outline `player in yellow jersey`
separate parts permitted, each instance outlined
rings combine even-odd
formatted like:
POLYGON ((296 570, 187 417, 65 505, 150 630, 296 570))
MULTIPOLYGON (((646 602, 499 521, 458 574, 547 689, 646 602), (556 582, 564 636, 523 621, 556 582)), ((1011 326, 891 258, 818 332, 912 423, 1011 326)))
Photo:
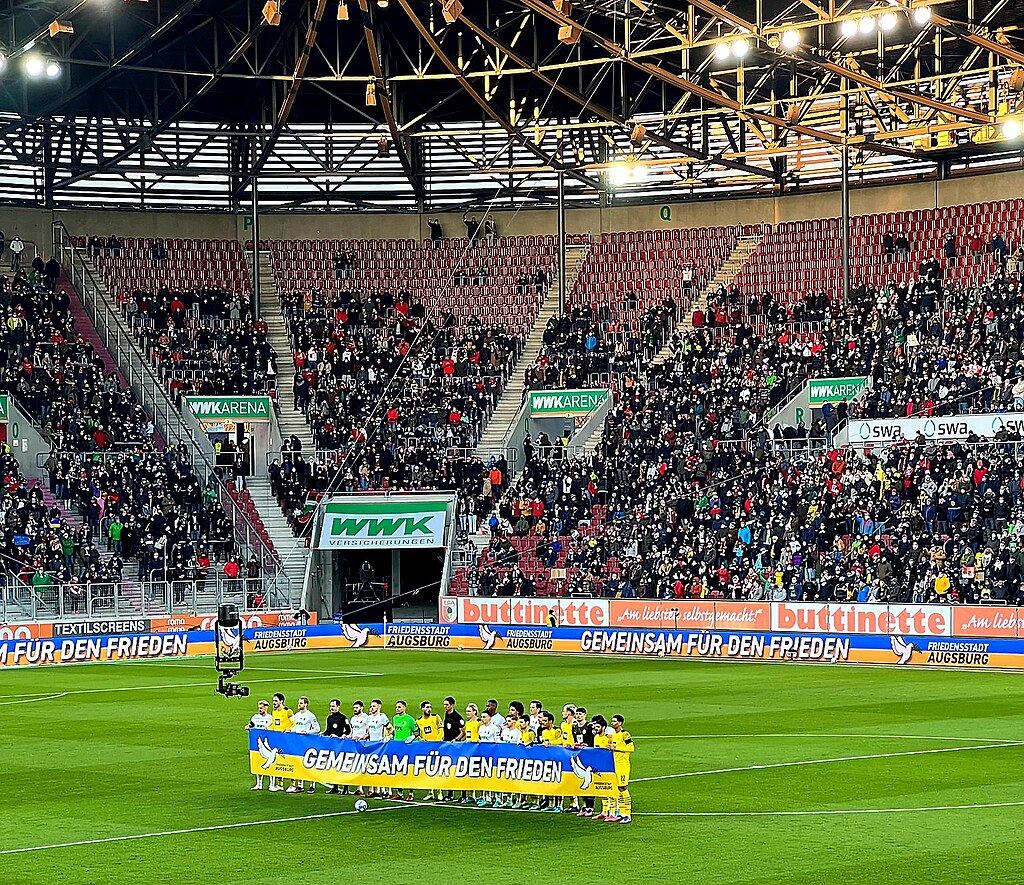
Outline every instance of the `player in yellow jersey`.
MULTIPOLYGON (((428 742, 442 742, 443 736, 441 717, 433 713, 430 701, 424 701, 421 705, 421 717, 416 722, 421 740, 428 742)), ((432 789, 424 798, 424 801, 435 801, 437 797, 432 789)))
POLYGON ((562 721, 560 727, 562 734, 562 746, 574 746, 575 744, 573 729, 575 713, 575 707, 570 704, 563 705, 562 716, 562 721))
MULTIPOLYGON (((271 714, 272 720, 268 730, 280 732, 287 732, 292 730, 294 724, 292 718, 293 714, 291 710, 285 706, 285 696, 281 693, 275 693, 272 697, 272 710, 271 714)), ((284 791, 282 779, 270 776, 269 792, 284 791)))
MULTIPOLYGON (((523 747, 532 748, 537 742, 537 733, 531 726, 529 718, 523 715, 519 722, 523 747)), ((535 809, 539 808, 537 797, 531 797, 524 794, 517 797, 516 807, 521 808, 528 808, 535 809)))
MULTIPOLYGON (((541 726, 540 741, 544 747, 559 747, 564 744, 563 733, 560 727, 556 727, 553 715, 547 711, 542 711, 540 715, 541 726)), ((544 811, 555 813, 562 813, 561 797, 543 797, 539 806, 544 811)))
POLYGON ((469 704, 466 709, 465 732, 465 741, 474 742, 479 742, 479 732, 481 724, 479 717, 479 707, 475 704, 469 704))
MULTIPOLYGON (((594 733, 594 746, 598 749, 612 750, 612 731, 609 727, 606 719, 599 714, 593 717, 592 721, 594 733)), ((594 815, 592 819, 599 821, 606 821, 611 817, 614 810, 615 800, 614 796, 602 797, 602 809, 600 814, 594 815)))
MULTIPOLYGON (((465 724, 465 741, 475 743, 479 742, 479 734, 481 723, 479 716, 479 707, 475 704, 469 704, 466 709, 465 724)), ((462 791, 461 804, 472 804, 476 802, 477 798, 475 792, 471 795, 466 791, 462 791)))
MULTIPOLYGON (((561 747, 575 747, 574 726, 575 706, 571 704, 565 704, 562 709, 562 720, 559 727, 561 734, 561 747)), ((565 811, 565 797, 553 799, 553 803, 558 805, 565 811)), ((574 798, 572 810, 577 811, 579 810, 575 799, 574 798)))
POLYGON ((620 715, 616 715, 611 718, 611 748, 614 754, 615 769, 618 791, 616 813, 606 819, 610 822, 627 824, 631 823, 631 796, 629 790, 629 783, 631 758, 635 748, 630 733, 624 729, 624 718, 620 715))
POLYGON ((554 718, 550 712, 544 711, 540 715, 541 725, 540 741, 543 746, 550 747, 558 747, 563 745, 563 734, 560 727, 555 727, 554 718))

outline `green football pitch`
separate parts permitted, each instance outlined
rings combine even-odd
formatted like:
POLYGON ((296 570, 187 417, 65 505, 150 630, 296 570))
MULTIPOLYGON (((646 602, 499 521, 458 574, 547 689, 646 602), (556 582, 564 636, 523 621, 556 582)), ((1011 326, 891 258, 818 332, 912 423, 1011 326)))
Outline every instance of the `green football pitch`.
POLYGON ((1006 673, 718 663, 373 650, 361 652, 312 652, 252 657, 244 674, 254 696, 240 700, 214 696, 212 663, 201 660, 0 671, 0 756, 5 774, 0 815, 0 882, 24 885, 170 883, 361 883, 584 882, 787 883, 1020 883, 1024 878, 1024 676, 1006 673), (352 796, 251 793, 244 727, 259 698, 280 690, 293 700, 306 693, 323 719, 328 698, 371 699, 439 700, 451 692, 459 703, 541 699, 550 710, 566 702, 584 703, 592 713, 624 714, 637 746, 633 767, 634 824, 619 826, 546 813, 373 802, 369 813, 355 814, 352 796))

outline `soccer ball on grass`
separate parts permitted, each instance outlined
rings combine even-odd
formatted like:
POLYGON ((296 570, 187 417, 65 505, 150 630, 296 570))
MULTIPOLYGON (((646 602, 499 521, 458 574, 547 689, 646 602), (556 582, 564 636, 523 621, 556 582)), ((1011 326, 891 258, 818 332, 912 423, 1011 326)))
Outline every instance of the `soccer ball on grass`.
POLYGON ((368 803, 363 799, 358 799, 354 804, 355 811, 359 812, 363 812, 368 810, 368 803))

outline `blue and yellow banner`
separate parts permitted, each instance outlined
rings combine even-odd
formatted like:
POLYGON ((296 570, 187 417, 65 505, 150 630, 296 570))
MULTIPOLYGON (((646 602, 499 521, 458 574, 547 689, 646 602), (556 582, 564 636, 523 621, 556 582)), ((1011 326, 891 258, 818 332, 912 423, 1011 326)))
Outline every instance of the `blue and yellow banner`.
POLYGON ((399 741, 372 742, 251 729, 248 736, 251 773, 336 785, 391 788, 399 790, 474 790, 531 795, 560 796, 611 796, 617 787, 613 755, 608 749, 529 746, 496 743, 399 741))

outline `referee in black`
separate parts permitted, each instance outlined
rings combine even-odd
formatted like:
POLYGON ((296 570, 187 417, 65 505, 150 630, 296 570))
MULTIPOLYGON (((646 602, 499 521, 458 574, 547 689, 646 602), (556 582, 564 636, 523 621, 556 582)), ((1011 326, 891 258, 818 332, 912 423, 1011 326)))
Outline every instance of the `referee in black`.
MULTIPOLYGON (((443 724, 443 738, 445 742, 455 742, 462 741, 465 737, 465 721, 457 708, 455 698, 448 695, 443 702, 444 709, 443 724)), ((442 792, 440 794, 442 801, 457 801, 454 792, 449 795, 442 792)))
MULTIPOLYGON (((323 736, 339 738, 351 737, 352 731, 349 721, 345 714, 341 712, 341 701, 337 699, 332 699, 329 704, 329 714, 327 718, 323 736)), ((343 791, 339 791, 338 785, 332 785, 326 792, 330 794, 349 794, 349 787, 345 786, 343 791)))

